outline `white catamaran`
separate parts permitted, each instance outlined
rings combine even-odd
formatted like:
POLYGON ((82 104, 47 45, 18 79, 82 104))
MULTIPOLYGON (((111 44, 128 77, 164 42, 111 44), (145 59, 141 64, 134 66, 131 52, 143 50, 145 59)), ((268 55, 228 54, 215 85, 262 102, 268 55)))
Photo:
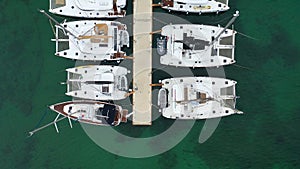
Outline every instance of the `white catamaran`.
POLYGON ((200 15, 200 14, 205 13, 214 13, 214 12, 218 14, 219 12, 226 11, 230 9, 228 5, 228 0, 162 0, 161 4, 162 8, 168 10, 169 12, 172 11, 178 11, 188 13, 186 14, 192 13, 196 13, 200 15))
POLYGON ((50 7, 49 11, 52 13, 62 15, 75 17, 92 18, 112 18, 123 17, 127 14, 125 10, 123 10, 126 6, 126 0, 50 0, 50 7))
POLYGON ((231 25, 239 14, 237 12, 232 19, 225 28, 220 27, 216 26, 200 25, 190 24, 185 24, 167 25, 162 28, 161 35, 165 38, 158 39, 157 46, 158 53, 161 55, 160 59, 160 63, 166 65, 178 66, 185 67, 215 67, 227 65, 232 64, 236 62, 234 56, 235 41, 235 37, 236 31, 226 28, 231 25))
POLYGON ((162 87, 159 92, 158 100, 158 104, 163 116, 167 118, 176 119, 207 119, 220 117, 227 116, 234 114, 242 114, 242 112, 236 109, 235 110, 236 98, 237 98, 235 89, 236 81, 221 78, 203 77, 183 77, 181 78, 174 78, 166 79, 161 81, 162 87))
POLYGON ((56 51, 55 55, 71 59, 91 61, 114 60, 120 60, 126 58, 126 53, 120 49, 124 46, 129 47, 129 36, 126 25, 119 22, 113 21, 99 21, 89 20, 66 22, 60 23, 53 18, 43 10, 39 11, 44 14, 51 20, 56 23, 55 35, 55 39, 52 40, 56 42, 56 51))
POLYGON ((72 68, 66 70, 68 74, 67 77, 67 91, 66 95, 74 97, 83 99, 100 100, 120 100, 126 98, 126 96, 128 89, 127 79, 126 75, 130 72, 126 68, 118 66, 92 65, 83 66, 72 68))

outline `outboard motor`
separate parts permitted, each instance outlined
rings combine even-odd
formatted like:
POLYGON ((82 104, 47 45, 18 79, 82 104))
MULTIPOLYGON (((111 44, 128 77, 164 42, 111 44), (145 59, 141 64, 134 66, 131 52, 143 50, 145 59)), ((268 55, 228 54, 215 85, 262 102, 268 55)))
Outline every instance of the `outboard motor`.
POLYGON ((167 52, 167 37, 159 37, 161 38, 157 38, 157 53, 161 56, 166 54, 167 52))

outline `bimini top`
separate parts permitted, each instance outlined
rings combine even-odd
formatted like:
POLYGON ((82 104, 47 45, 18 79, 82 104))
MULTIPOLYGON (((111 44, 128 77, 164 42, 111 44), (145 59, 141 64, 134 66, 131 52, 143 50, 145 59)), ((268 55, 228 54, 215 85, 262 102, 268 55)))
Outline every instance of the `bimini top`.
POLYGON ((232 114, 243 113, 235 109, 236 98, 235 89, 236 82, 231 80, 221 78, 201 77, 183 77, 181 78, 172 78, 163 80, 162 83, 163 85, 159 92, 158 103, 163 116, 167 118, 176 119, 206 119, 227 116, 232 114))
POLYGON ((92 65, 83 66, 67 69, 68 74, 67 78, 67 91, 66 95, 68 95, 76 98, 98 100, 120 100, 126 98, 127 96, 128 85, 126 76, 129 71, 126 68, 118 66, 93 65, 92 65))
POLYGON ((162 55, 160 59, 161 64, 176 66, 187 67, 216 67, 235 63, 234 57, 235 37, 236 31, 228 29, 221 34, 218 39, 215 39, 218 35, 223 29, 222 27, 210 26, 206 25, 184 24, 177 24, 175 25, 168 25, 162 28, 161 35, 166 37, 167 41, 167 50, 166 54, 162 55))
POLYGON ((52 13, 62 15, 75 17, 92 18, 109 18, 124 17, 126 13, 126 11, 121 9, 126 7, 126 0, 50 0, 50 7, 49 11, 52 13))
POLYGON ((122 59, 127 55, 122 51, 121 47, 125 46, 129 47, 129 36, 126 25, 113 21, 74 21, 72 22, 66 22, 56 27, 56 39, 53 40, 56 41, 56 55, 63 57, 72 59, 85 60, 95 61, 108 60, 118 60, 122 59))

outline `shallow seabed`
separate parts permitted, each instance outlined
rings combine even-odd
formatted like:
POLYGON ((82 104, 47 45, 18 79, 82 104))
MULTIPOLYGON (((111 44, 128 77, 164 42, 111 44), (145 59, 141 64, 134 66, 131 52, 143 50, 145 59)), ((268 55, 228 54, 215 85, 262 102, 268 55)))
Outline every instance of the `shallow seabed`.
MULTIPOLYGON (((1 61, 0 65, 2 82, 0 84, 0 130, 1 134, 0 145, 0 164, 2 169, 23 168, 75 169, 86 168, 125 168, 136 169, 140 168, 183 169, 191 168, 204 169, 208 168, 217 169, 239 169, 243 168, 252 169, 291 169, 300 168, 300 135, 298 130, 300 126, 300 80, 300 53, 299 10, 300 0, 278 1, 256 0, 250 1, 243 0, 230 1, 231 11, 217 15, 187 15, 179 13, 172 13, 194 23, 200 23, 217 25, 219 23, 224 26, 234 11, 238 9, 241 15, 234 24, 236 30, 248 36, 237 34, 236 45, 236 56, 237 64, 225 67, 227 77, 238 81, 237 92, 239 96, 237 107, 246 113, 242 115, 235 115, 222 119, 216 131, 210 139, 203 144, 198 144, 198 136, 205 121, 197 121, 193 128, 186 138, 172 150, 157 156, 143 159, 130 159, 111 154, 94 144, 84 132, 79 124, 74 124, 74 129, 69 129, 67 120, 59 123, 61 133, 57 134, 54 127, 50 127, 27 139, 27 132, 35 127, 47 109, 47 105, 72 99, 64 95, 65 86, 58 84, 67 78, 64 69, 74 66, 74 61, 53 56, 55 44, 49 40, 54 37, 51 28, 47 19, 36 10, 39 8, 48 9, 48 0, 0 0, 1 61)), ((169 120, 161 118, 153 122, 152 128, 140 127, 134 127, 129 124, 123 125, 116 129, 131 136, 140 137, 159 133, 173 123, 169 120)), ((55 113, 49 111, 44 119, 43 124, 54 119, 55 113)), ((198 69, 192 71, 198 75, 205 73, 205 71, 198 69)), ((132 4, 129 0, 128 11, 132 10, 132 4)), ((154 9, 158 12, 167 12, 160 9, 154 9)), ((60 16, 55 18, 63 20, 60 16)), ((159 78, 165 77, 161 74, 159 78)))

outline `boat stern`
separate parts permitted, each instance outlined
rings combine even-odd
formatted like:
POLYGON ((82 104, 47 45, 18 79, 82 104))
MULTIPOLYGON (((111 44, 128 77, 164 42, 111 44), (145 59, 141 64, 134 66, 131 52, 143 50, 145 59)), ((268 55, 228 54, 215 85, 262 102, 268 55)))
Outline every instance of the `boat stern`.
POLYGON ((59 10, 60 11, 62 7, 66 6, 66 0, 49 0, 49 12, 56 14, 59 14, 59 10))
POLYGON ((160 4, 161 4, 162 7, 173 7, 174 5, 174 0, 162 0, 160 4))
POLYGON ((220 12, 223 11, 221 12, 226 11, 230 9, 228 2, 230 0, 216 0, 218 6, 217 7, 217 12, 220 11, 220 12))

